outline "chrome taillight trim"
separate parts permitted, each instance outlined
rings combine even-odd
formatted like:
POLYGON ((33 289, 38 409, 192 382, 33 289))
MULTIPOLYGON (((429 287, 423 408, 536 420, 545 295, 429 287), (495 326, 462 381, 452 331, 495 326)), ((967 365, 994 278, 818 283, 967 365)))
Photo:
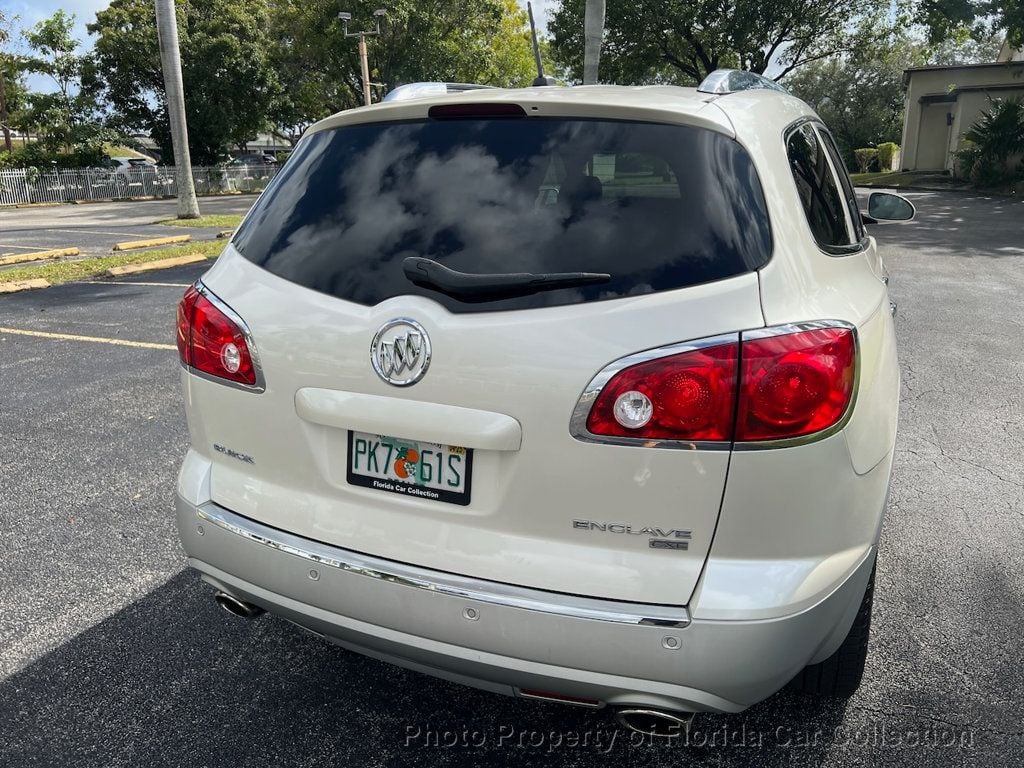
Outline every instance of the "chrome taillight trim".
POLYGON ((853 387, 850 400, 844 413, 836 423, 822 430, 805 435, 777 440, 749 441, 738 441, 733 444, 734 451, 752 451, 796 447, 823 440, 841 431, 848 423, 854 411, 859 391, 861 360, 859 336, 856 325, 845 321, 835 320, 820 320, 792 323, 745 331, 741 332, 741 342, 750 339, 762 339, 808 331, 837 328, 849 330, 853 334, 854 350, 854 364, 853 387))
POLYGON ((854 324, 839 320, 819 320, 785 324, 741 331, 656 348, 629 355, 610 363, 591 379, 577 402, 570 420, 570 433, 575 439, 585 442, 622 446, 696 450, 759 450, 792 447, 822 440, 842 430, 849 421, 854 410, 859 389, 860 365, 860 347, 857 329, 854 324), (587 430, 587 421, 591 408, 605 386, 619 372, 634 365, 673 355, 731 343, 740 345, 740 360, 742 360, 742 343, 746 340, 761 339, 801 332, 841 327, 852 332, 854 341, 854 379, 852 396, 845 412, 837 423, 823 430, 798 437, 775 440, 734 442, 730 441, 687 441, 596 435, 587 430))
POLYGON ((198 519, 259 545, 345 572, 402 586, 490 604, 571 618, 595 620, 620 624, 681 628, 690 625, 690 616, 687 607, 625 602, 559 593, 460 576, 362 554, 311 540, 267 526, 232 512, 212 502, 196 507, 196 515, 198 519))
POLYGON ((570 433, 575 439, 585 442, 627 446, 690 450, 729 450, 733 444, 729 441, 704 441, 658 440, 592 434, 587 427, 587 422, 592 406, 607 383, 619 372, 632 366, 669 356, 727 344, 739 344, 740 333, 729 333, 691 341, 682 342, 638 352, 616 360, 609 364, 591 379, 578 400, 570 420, 570 433))
POLYGON ((191 374, 208 381, 253 393, 264 393, 266 388, 265 380, 256 345, 249 327, 241 317, 229 306, 208 288, 200 279, 194 283, 194 288, 198 293, 209 301, 241 330, 252 361, 256 379, 255 384, 250 385, 219 377, 204 372, 182 362, 182 367, 191 374))

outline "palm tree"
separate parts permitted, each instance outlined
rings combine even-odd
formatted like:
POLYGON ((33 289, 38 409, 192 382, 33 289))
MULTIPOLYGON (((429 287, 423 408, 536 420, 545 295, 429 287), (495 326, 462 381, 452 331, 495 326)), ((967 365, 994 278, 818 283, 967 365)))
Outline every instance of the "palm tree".
POLYGON ((585 0, 584 36, 585 34, 584 51, 583 84, 589 84, 598 83, 598 72, 606 10, 606 0, 585 0))

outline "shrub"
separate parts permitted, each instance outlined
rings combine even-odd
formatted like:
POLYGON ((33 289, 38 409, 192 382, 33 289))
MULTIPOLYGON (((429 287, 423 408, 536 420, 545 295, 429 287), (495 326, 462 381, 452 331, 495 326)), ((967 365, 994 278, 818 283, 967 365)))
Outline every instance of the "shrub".
POLYGON ((854 149, 854 154, 858 167, 860 173, 867 173, 872 163, 876 158, 878 154, 878 150, 873 148, 854 149))
POLYGON ((877 150, 877 159, 879 167, 881 171, 891 171, 893 168, 893 162, 897 153, 900 149, 899 145, 893 142, 885 142, 878 145, 877 150))
POLYGON ((956 153, 959 174, 982 186, 1001 186, 1020 178, 1024 172, 1021 168, 1012 168, 1010 162, 1012 156, 1024 152, 1024 103, 1020 100, 1008 100, 996 99, 964 135, 963 145, 956 153))
POLYGON ((0 151, 0 167, 8 167, 21 168, 34 167, 45 170, 56 168, 63 169, 102 166, 106 161, 106 155, 101 144, 76 146, 71 152, 50 152, 38 143, 31 143, 24 147, 16 149, 10 153, 0 151))

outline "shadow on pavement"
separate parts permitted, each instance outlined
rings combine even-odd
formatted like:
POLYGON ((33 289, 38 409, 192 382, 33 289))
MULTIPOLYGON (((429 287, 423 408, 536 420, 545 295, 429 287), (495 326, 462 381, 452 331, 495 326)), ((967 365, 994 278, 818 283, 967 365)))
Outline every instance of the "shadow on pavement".
POLYGON ((969 258, 979 256, 995 257, 1024 257, 1024 243, 1021 236, 1021 223, 1024 219, 1024 201, 1008 197, 986 196, 978 193, 922 192, 907 195, 919 209, 915 220, 908 223, 892 223, 868 226, 869 234, 874 235, 879 242, 910 249, 941 250, 945 253, 969 258))
POLYGON ((211 590, 189 571, 184 573, 0 683, 1 765, 10 768, 31 765, 87 767, 182 765, 195 766, 534 764, 539 760, 562 765, 608 763, 752 765, 821 764, 838 749, 863 758, 871 750, 871 728, 860 722, 854 734, 844 706, 825 705, 783 693, 736 717, 700 715, 686 743, 650 743, 616 727, 606 713, 514 700, 439 681, 345 652, 273 616, 247 622, 226 615, 213 605, 211 590))

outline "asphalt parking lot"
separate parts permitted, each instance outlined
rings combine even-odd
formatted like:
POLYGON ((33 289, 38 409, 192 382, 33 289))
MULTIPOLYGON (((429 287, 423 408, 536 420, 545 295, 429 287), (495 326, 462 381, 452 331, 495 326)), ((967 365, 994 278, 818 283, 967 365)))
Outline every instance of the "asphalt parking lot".
POLYGON ((823 705, 784 692, 734 717, 698 715, 688 744, 646 742, 614 727, 603 713, 499 697, 426 677, 345 652, 272 616, 247 623, 216 608, 211 590, 186 570, 174 529, 171 503, 175 473, 187 443, 173 340, 173 309, 184 287, 202 271, 193 267, 150 274, 138 282, 72 284, 0 298, 0 743, 0 766, 375 766, 472 764, 573 765, 1019 765, 1024 763, 1024 667, 1021 662, 1024 615, 1024 347, 1024 203, 948 193, 916 193, 919 219, 911 224, 874 227, 891 273, 903 374, 900 434, 891 502, 879 558, 871 651, 863 687, 848 703, 823 705))
MULTIPOLYGON (((154 223, 176 216, 176 200, 152 200, 0 209, 0 256, 78 246, 83 255, 96 256, 108 254, 117 242, 191 233, 194 239, 208 239, 224 228, 178 228, 154 223)), ((199 198, 200 210, 204 214, 244 214, 256 199, 256 195, 233 195, 231 196, 199 198)))

